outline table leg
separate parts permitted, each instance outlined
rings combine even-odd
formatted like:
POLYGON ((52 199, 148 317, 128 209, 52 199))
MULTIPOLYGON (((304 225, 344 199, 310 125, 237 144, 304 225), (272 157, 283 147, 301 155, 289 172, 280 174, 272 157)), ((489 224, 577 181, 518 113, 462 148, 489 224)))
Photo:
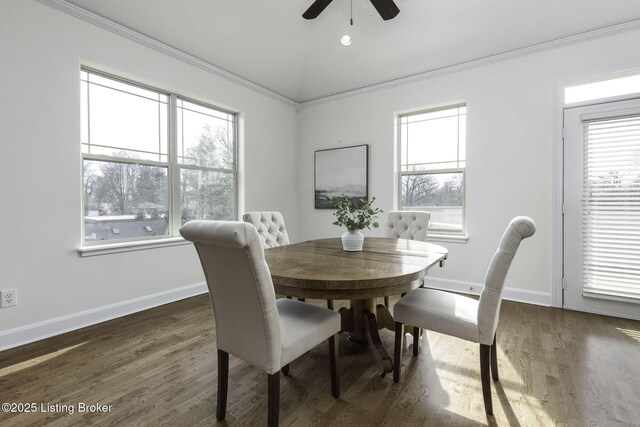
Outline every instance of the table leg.
POLYGON ((376 313, 375 300, 373 299, 361 299, 359 300, 351 300, 352 325, 348 337, 351 341, 364 344, 368 343, 367 332, 365 328, 365 313, 376 313))
POLYGON ((373 353, 382 369, 381 377, 383 377, 388 373, 392 372, 394 368, 392 359, 386 349, 383 345, 378 331, 378 327, 375 314, 370 312, 364 314, 365 319, 364 323, 368 341, 373 353))
POLYGON ((379 303, 376 307, 376 317, 378 328, 378 330, 383 329, 387 329, 391 331, 395 331, 395 323, 391 314, 388 307, 379 303))
MULTIPOLYGON (((375 304, 375 299, 364 299, 362 300, 352 300, 348 318, 349 329, 349 334, 348 338, 352 341, 359 343, 368 343, 372 350, 381 367, 381 376, 393 371, 393 362, 391 357, 383 345, 378 330, 385 326, 386 314, 388 314, 388 309, 381 305, 377 308, 375 304), (377 312, 381 315, 382 326, 378 324, 378 320, 376 316, 377 312)), ((340 313, 345 315, 348 313, 340 313)), ((347 325, 347 322, 342 323, 347 325)))

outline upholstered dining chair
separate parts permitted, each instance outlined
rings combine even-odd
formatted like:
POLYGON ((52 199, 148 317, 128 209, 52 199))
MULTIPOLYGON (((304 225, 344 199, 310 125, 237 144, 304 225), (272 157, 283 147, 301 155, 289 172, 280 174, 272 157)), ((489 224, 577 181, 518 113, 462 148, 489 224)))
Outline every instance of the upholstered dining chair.
POLYGON ((413 325, 413 356, 418 355, 419 339, 419 329, 423 328, 460 338, 480 344, 480 366, 484 405, 487 414, 493 415, 491 395, 490 370, 494 380, 499 381, 496 345, 496 330, 498 323, 503 285, 511 263, 521 241, 535 234, 535 224, 530 217, 521 216, 513 219, 508 226, 492 259, 485 277, 484 287, 478 300, 471 297, 433 289, 419 288, 410 291, 395 304, 393 314, 395 325, 394 368, 394 381, 398 382, 400 378, 402 341, 404 336, 403 324, 413 325))
MULTIPOLYGON (((265 249, 286 245, 290 243, 289 237, 287 233, 283 216, 279 211, 263 211, 261 212, 246 212, 243 216, 243 221, 251 224, 255 226, 258 232, 262 244, 265 249)), ((333 310, 333 300, 327 300, 327 307, 333 310)), ((304 302, 306 298, 299 298, 299 300, 304 302)), ((288 295, 287 299, 292 299, 288 295)))
POLYGON ((430 217, 430 213, 425 211, 389 211, 385 228, 385 237, 390 237, 413 240, 426 241, 430 217))
POLYGON ((243 221, 254 225, 257 230, 264 249, 286 245, 290 243, 283 216, 280 212, 274 211, 272 212, 246 212, 243 216, 243 221))
MULTIPOLYGON (((387 222, 385 226, 385 237, 398 238, 411 240, 426 241, 430 217, 430 213, 425 211, 389 211, 387 218, 387 222)), ((384 297, 384 305, 389 308, 389 296, 384 297)))
POLYGON ((276 299, 268 265, 265 261, 261 240, 256 228, 250 224, 242 222, 197 220, 186 223, 179 231, 186 240, 194 242, 207 281, 215 319, 218 365, 217 420, 225 419, 227 397, 229 353, 265 371, 268 375, 268 426, 278 425, 279 411, 280 371, 288 375, 289 363, 328 339, 330 358, 331 388, 333 396, 337 398, 340 392, 336 335, 340 330, 340 314, 324 308, 290 299, 276 299))

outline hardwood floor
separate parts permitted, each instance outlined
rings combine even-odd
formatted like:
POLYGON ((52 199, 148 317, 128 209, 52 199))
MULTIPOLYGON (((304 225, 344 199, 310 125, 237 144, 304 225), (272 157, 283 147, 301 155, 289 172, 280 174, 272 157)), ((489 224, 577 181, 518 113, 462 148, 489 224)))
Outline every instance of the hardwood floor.
MULTIPOLYGON (((597 426, 636 425, 640 424, 640 322, 528 305, 504 301, 497 338, 500 382, 491 382, 495 417, 488 418, 484 413, 480 379, 478 345, 428 331, 422 338, 420 356, 412 357, 411 338, 407 335, 400 384, 393 383, 391 374, 381 379, 371 352, 340 337, 341 397, 336 400, 331 394, 327 343, 292 363, 289 376, 281 378, 280 425, 420 426, 424 425, 597 426)), ((140 425, 204 426, 216 424, 216 355, 214 326, 208 296, 199 296, 0 353, 0 402, 29 403, 59 405, 74 405, 75 413, 55 413, 55 406, 47 413, 0 413, 0 426, 140 425), (78 403, 112 405, 109 413, 78 413, 78 403)), ((230 360, 228 405, 225 426, 265 425, 267 413, 267 375, 232 356, 230 360)), ((384 344, 393 351, 393 331, 381 331, 384 344)))

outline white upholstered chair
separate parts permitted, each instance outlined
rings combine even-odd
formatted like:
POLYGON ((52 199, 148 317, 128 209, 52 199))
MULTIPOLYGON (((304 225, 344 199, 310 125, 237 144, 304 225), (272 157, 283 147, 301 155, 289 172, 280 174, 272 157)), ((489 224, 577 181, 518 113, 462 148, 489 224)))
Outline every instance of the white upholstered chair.
POLYGON ((426 241, 430 217, 430 213, 423 211, 389 211, 385 228, 385 237, 392 237, 413 240, 426 241))
MULTIPOLYGON (((422 241, 426 242, 430 217, 430 213, 425 211, 389 211, 387 218, 387 222, 385 226, 385 237, 397 238, 422 241)), ((385 306, 389 308, 389 298, 387 295, 384 299, 385 306)))
POLYGON ((211 221, 190 221, 180 229, 181 236, 194 243, 202 265, 209 290, 215 319, 218 362, 217 420, 225 419, 227 394, 229 354, 236 356, 265 371, 268 375, 268 425, 278 425, 279 403, 280 371, 287 375, 289 363, 310 350, 325 340, 329 340, 330 366, 332 394, 337 398, 339 394, 338 352, 335 337, 340 330, 340 315, 333 311, 294 300, 276 299, 268 266, 265 261, 263 247, 256 228, 245 222, 211 221))
POLYGON ((290 243, 288 234, 286 230, 284 219, 282 213, 273 211, 275 212, 248 212, 243 215, 243 221, 254 225, 257 230, 264 249, 269 248, 286 245, 290 243))
MULTIPOLYGON (((243 215, 243 221, 251 224, 255 226, 257 230, 264 249, 276 247, 291 244, 287 233, 283 216, 280 212, 274 211, 265 211, 263 212, 248 212, 243 215)), ((333 309, 333 304, 332 300, 327 300, 327 304, 328 308, 333 309)), ((306 298, 297 298, 304 302, 306 298)), ((287 299, 292 299, 288 295, 287 299)))
MULTIPOLYGON (((287 233, 283 216, 280 212, 274 211, 265 211, 263 212, 246 212, 243 216, 243 221, 251 224, 257 229, 263 248, 266 249, 291 244, 287 233)), ((305 301, 305 298, 299 298, 300 301, 305 301)), ((287 298, 292 299, 288 295, 287 298)))
POLYGON ((394 305, 393 315, 395 323, 394 381, 398 382, 400 378, 402 340, 404 335, 403 324, 412 325, 414 338, 413 351, 415 357, 418 353, 418 341, 419 328, 427 329, 460 338, 480 344, 480 357, 481 379, 486 414, 493 414, 492 406, 489 364, 494 381, 499 381, 496 354, 496 330, 498 323, 503 285, 511 263, 521 241, 535 234, 535 224, 531 218, 521 216, 513 219, 504 233, 486 274, 484 286, 479 299, 434 289, 418 288, 409 292, 394 305))

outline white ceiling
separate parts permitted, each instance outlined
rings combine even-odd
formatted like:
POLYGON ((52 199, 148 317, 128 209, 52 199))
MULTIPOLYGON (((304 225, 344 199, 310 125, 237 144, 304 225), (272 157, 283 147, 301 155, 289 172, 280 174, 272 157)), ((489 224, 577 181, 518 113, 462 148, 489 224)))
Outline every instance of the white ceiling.
POLYGON ((640 15, 640 0, 395 0, 401 12, 394 20, 383 21, 368 0, 353 0, 354 27, 349 28, 350 0, 334 0, 317 19, 308 21, 300 17, 313 0, 107 0, 67 0, 71 3, 165 43, 297 102, 303 102, 533 45, 638 19, 640 15), (350 47, 343 47, 338 39, 348 29, 354 41, 350 47))

